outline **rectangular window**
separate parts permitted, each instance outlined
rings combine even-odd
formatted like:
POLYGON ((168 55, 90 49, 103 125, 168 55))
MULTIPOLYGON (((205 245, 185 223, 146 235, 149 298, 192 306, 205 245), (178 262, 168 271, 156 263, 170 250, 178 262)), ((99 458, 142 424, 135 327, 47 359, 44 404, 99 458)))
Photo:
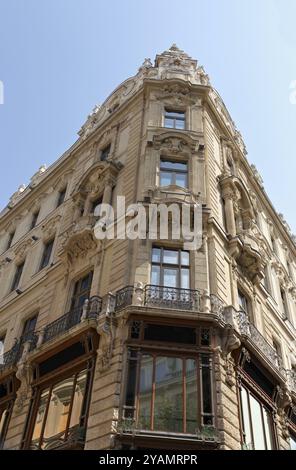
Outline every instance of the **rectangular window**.
POLYGON ((19 286, 23 270, 25 262, 22 262, 22 263, 16 266, 16 270, 14 276, 11 288, 11 292, 12 291, 16 290, 19 286))
POLYGON ((66 193, 66 188, 65 188, 61 190, 60 190, 58 194, 57 207, 58 207, 64 202, 66 193))
POLYGON ((176 185, 184 188, 188 188, 188 172, 187 163, 180 163, 161 159, 160 164, 160 186, 176 185))
POLYGON ((176 250, 153 247, 152 252, 151 285, 164 286, 174 288, 179 288, 190 289, 190 275, 189 256, 189 252, 181 250, 176 250))
POLYGON ((6 249, 9 249, 12 245, 13 240, 15 233, 15 231, 11 232, 10 232, 8 237, 6 249))
POLYGON ((38 315, 34 315, 25 321, 23 329, 22 336, 23 338, 28 336, 35 331, 38 315))
POLYGON ((39 214, 39 211, 37 211, 33 213, 32 216, 31 222, 30 229, 33 229, 36 225, 39 214))
POLYGON ((179 111, 167 109, 165 109, 164 124, 165 128, 172 128, 182 130, 186 129, 185 128, 185 114, 183 111, 179 111))
POLYGON ((42 257, 40 264, 39 270, 43 269, 44 268, 48 265, 50 260, 54 242, 54 238, 53 240, 48 241, 44 246, 42 257))
POLYGON ((87 387, 87 371, 83 370, 55 383, 39 392, 39 396, 36 408, 36 413, 31 441, 30 449, 50 449, 54 445, 59 446, 66 440, 74 429, 79 427, 84 411, 84 404, 87 387))
POLYGON ((244 312, 249 316, 249 301, 247 297, 239 290, 238 291, 238 297, 239 305, 239 309, 244 312))
POLYGON ((104 148, 101 152, 100 160, 102 161, 106 161, 109 156, 111 148, 111 144, 110 144, 104 148))
POLYGON ((254 395, 250 393, 248 389, 242 386, 240 390, 240 402, 242 426, 243 438, 243 448, 250 450, 272 450, 274 446, 273 442, 272 419, 270 410, 257 399, 254 395))
POLYGON ((280 288, 281 297, 283 310, 283 318, 285 319, 289 318, 289 312, 288 307, 287 296, 285 290, 282 288, 280 288))
POLYGON ((77 308, 82 310, 83 305, 86 299, 88 299, 90 295, 91 284, 93 275, 92 271, 87 274, 75 282, 73 293, 71 301, 71 310, 75 309, 77 308))
POLYGON ((160 352, 152 353, 144 351, 138 352, 129 350, 129 366, 125 405, 124 410, 124 418, 132 419, 136 428, 146 430, 194 434, 204 426, 213 426, 212 387, 211 359, 207 354, 202 358, 195 357, 169 356, 160 352))

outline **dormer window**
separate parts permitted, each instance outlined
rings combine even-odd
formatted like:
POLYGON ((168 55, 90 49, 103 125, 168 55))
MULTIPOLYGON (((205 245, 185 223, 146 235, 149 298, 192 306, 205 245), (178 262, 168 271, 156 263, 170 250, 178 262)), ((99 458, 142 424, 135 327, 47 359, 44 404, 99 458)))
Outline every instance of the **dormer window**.
POLYGON ((164 127, 169 128, 183 130, 185 129, 185 112, 168 109, 166 107, 165 111, 164 122, 164 127))
POLYGON ((160 162, 160 186, 164 186, 175 185, 186 188, 188 187, 188 168, 187 163, 180 163, 162 159, 160 162))

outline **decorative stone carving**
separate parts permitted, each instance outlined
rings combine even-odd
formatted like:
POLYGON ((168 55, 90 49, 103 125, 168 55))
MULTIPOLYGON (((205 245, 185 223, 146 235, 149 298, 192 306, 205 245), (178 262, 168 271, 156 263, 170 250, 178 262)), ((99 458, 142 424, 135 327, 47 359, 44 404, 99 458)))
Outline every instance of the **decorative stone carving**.
POLYGON ((264 188, 264 183, 262 178, 259 172, 254 164, 251 164, 251 168, 253 172, 255 178, 261 188, 264 188))
POLYGON ((33 370, 31 364, 27 363, 27 357, 31 344, 28 340, 24 345, 24 347, 21 359, 17 366, 16 377, 21 383, 19 388, 17 392, 17 395, 15 403, 15 408, 18 414, 23 410, 24 405, 28 400, 29 396, 31 393, 31 388, 32 372, 33 370))
POLYGON ((103 324, 98 326, 97 330, 100 335, 100 344, 97 361, 98 365, 98 370, 101 372, 107 371, 110 366, 113 355, 114 343, 114 334, 113 329, 114 327, 112 323, 112 319, 106 318, 103 324))
POLYGON ((14 252, 15 258, 14 258, 16 263, 19 263, 23 261, 33 242, 31 238, 26 240, 15 248, 14 252))
POLYGON ((34 188, 41 180, 44 175, 45 171, 46 173, 47 168, 45 164, 44 163, 32 177, 31 178, 29 187, 34 188))
POLYGON ((60 219, 61 219, 61 215, 57 215, 45 222, 42 226, 42 236, 44 240, 47 240, 53 237, 55 234, 59 225, 60 219))
POLYGON ((96 249, 98 245, 97 241, 94 237, 92 230, 84 230, 83 232, 73 233, 69 232, 67 235, 64 235, 64 241, 62 242, 62 246, 64 251, 67 255, 71 265, 73 263, 74 259, 88 254, 88 252, 96 249))
POLYGON ((26 189, 26 185, 24 184, 23 184, 19 186, 18 190, 14 193, 12 195, 9 200, 8 207, 11 208, 15 206, 16 204, 20 199, 23 195, 23 194, 26 189))
POLYGON ((199 140, 194 139, 187 135, 181 136, 177 133, 173 131, 164 132, 158 135, 153 135, 152 140, 148 140, 148 144, 158 150, 166 150, 170 153, 179 154, 189 154, 196 153, 199 148, 199 140))

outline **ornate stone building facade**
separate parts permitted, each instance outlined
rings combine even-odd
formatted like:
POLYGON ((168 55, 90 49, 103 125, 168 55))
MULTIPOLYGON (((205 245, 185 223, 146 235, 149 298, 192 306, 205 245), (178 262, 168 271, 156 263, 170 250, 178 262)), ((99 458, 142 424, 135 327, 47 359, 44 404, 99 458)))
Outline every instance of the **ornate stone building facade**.
POLYGON ((0 219, 0 341, 4 348, 0 373, 0 444, 3 449, 144 449, 290 449, 296 446, 296 241, 282 216, 276 213, 264 190, 262 179, 254 166, 249 164, 244 143, 222 100, 198 62, 174 46, 156 57, 154 65, 147 58, 136 75, 122 83, 101 106, 96 106, 79 132, 79 139, 50 169, 42 165, 26 187, 22 185, 11 198, 0 219), (161 202, 193 205, 198 201, 202 206, 202 246, 194 251, 185 251, 183 240, 113 239, 97 240, 94 235, 95 207, 102 201, 113 205, 115 212, 118 195, 125 196, 127 204, 161 202))

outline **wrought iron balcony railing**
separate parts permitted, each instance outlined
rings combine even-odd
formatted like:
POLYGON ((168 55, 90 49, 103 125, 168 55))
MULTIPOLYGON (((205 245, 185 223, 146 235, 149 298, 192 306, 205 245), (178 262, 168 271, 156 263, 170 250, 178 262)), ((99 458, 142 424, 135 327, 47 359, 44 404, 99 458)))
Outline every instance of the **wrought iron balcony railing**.
POLYGON ((80 323, 83 318, 97 318, 101 310, 102 304, 102 298, 98 296, 94 296, 85 302, 83 307, 74 308, 54 321, 50 323, 45 327, 43 335, 42 343, 45 343, 69 330, 76 325, 80 323))
POLYGON ((201 295, 200 291, 191 289, 176 288, 163 286, 151 285, 146 285, 144 292, 144 304, 147 306, 154 306, 174 309, 191 310, 200 310, 200 301, 201 295))
POLYGON ((246 336, 254 346, 262 352, 265 357, 282 375, 286 376, 286 372, 283 366, 283 363, 281 358, 276 351, 263 336, 255 326, 249 321, 247 313, 243 311, 239 311, 237 317, 239 328, 241 335, 246 336))
POLYGON ((127 286, 115 292, 115 310, 119 310, 127 306, 132 304, 133 302, 134 287, 132 286, 127 286))
POLYGON ((287 370, 287 378, 289 389, 296 394, 296 372, 293 370, 287 370))
POLYGON ((24 348, 25 343, 30 342, 29 352, 36 348, 38 337, 37 332, 30 331, 23 335, 17 340, 12 348, 1 356, 0 357, 0 370, 7 368, 12 367, 17 364, 17 362, 21 359, 24 348))

